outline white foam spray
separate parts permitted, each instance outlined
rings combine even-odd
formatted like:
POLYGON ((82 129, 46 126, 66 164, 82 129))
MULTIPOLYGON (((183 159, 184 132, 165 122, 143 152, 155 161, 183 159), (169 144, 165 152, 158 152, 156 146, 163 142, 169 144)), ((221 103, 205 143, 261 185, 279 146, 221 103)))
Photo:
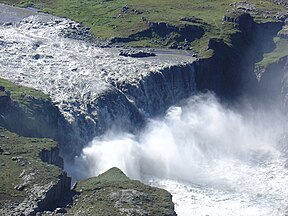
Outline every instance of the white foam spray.
POLYGON ((77 177, 95 176, 114 166, 120 167, 129 177, 142 180, 149 184, 165 188, 173 194, 176 210, 179 215, 282 215, 285 211, 288 194, 288 173, 284 167, 285 162, 278 148, 279 138, 283 132, 281 115, 277 112, 248 109, 240 112, 225 107, 211 94, 206 94, 191 97, 182 107, 171 107, 163 119, 152 120, 141 134, 136 136, 127 133, 111 131, 100 137, 96 137, 83 151, 82 156, 76 159, 80 172, 77 177))

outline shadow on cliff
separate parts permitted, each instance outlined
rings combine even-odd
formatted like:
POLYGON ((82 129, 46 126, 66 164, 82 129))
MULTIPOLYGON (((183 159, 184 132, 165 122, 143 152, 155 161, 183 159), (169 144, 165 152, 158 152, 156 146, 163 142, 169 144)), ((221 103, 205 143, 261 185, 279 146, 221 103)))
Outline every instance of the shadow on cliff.
POLYGON ((242 97, 263 98, 261 95, 270 95, 271 99, 279 96, 281 91, 279 87, 280 86, 283 75, 279 69, 272 75, 274 76, 272 80, 270 79, 271 75, 267 75, 272 82, 267 84, 267 78, 257 79, 255 72, 255 64, 261 60, 265 52, 270 52, 275 48, 275 44, 273 40, 279 30, 281 30, 283 23, 279 22, 258 23, 254 22, 253 18, 248 14, 244 14, 239 17, 234 25, 240 30, 231 37, 231 46, 229 46, 220 39, 210 39, 208 49, 214 50, 214 54, 211 58, 205 59, 200 59, 196 75, 197 90, 204 91, 208 90, 214 92, 221 98, 227 100, 233 100, 242 97))

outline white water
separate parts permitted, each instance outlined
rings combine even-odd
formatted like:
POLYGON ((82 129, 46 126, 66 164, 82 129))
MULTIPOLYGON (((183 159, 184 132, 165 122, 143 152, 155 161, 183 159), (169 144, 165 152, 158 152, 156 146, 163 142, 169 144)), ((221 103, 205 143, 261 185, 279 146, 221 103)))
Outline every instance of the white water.
POLYGON ((9 26, 1 25, 1 20, 5 20, 5 15, 14 17, 11 9, 1 4, 0 19, 0 77, 7 79, 13 82, 40 90, 49 95, 53 101, 69 122, 77 121, 78 115, 86 115, 93 123, 97 115, 97 107, 94 114, 89 114, 87 106, 89 105, 94 106, 94 102, 99 95, 103 94, 108 90, 114 88, 111 83, 120 83, 124 82, 136 85, 142 79, 152 73, 160 73, 162 69, 175 65, 187 64, 187 62, 192 62, 196 59, 188 55, 169 54, 160 54, 155 57, 138 59, 119 56, 119 50, 115 49, 95 47, 90 44, 83 41, 66 38, 61 35, 61 32, 79 24, 67 19, 54 17, 49 15, 41 14, 37 14, 26 18, 21 21, 9 26), (37 54, 39 59, 32 58, 37 54), (5 14, 4 7, 8 10, 5 14))
POLYGON ((256 110, 247 107, 241 112, 229 109, 220 104, 214 96, 209 94, 192 97, 183 107, 171 107, 163 119, 151 120, 147 127, 138 137, 130 134, 111 131, 101 137, 95 138, 93 142, 83 150, 83 155, 76 159, 79 165, 77 169, 86 173, 78 173, 78 177, 94 176, 114 166, 120 167, 130 178, 140 179, 151 185, 158 186, 166 189, 172 193, 176 211, 180 216, 199 215, 249 215, 253 216, 284 215, 287 204, 288 190, 288 173, 284 166, 285 162, 280 151, 278 143, 282 130, 281 116, 277 112, 256 110))

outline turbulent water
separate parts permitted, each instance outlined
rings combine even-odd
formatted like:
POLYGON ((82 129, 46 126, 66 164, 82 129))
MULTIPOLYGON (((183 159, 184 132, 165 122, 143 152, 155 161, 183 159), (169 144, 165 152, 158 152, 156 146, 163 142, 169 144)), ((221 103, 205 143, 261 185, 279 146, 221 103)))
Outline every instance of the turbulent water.
POLYGON ((109 168, 115 166, 119 167, 131 178, 140 179, 149 184, 167 189, 172 193, 176 211, 180 216, 199 215, 249 215, 253 216, 284 215, 287 206, 288 188, 288 173, 285 167, 285 161, 279 142, 283 129, 280 114, 269 110, 261 110, 246 106, 242 109, 230 109, 220 104, 212 94, 191 97, 184 105, 170 108, 163 119, 151 120, 148 126, 141 134, 136 136, 130 134, 111 131, 101 137, 96 138, 83 151, 82 156, 76 159, 79 165, 78 170, 85 170, 85 173, 77 173, 82 177, 93 176, 105 171, 109 168))
MULTIPOLYGON (((65 36, 67 32, 76 31, 81 29, 79 24, 70 20, 51 16, 43 14, 35 14, 17 22, 0 25, 0 76, 17 83, 38 89, 49 95, 69 122, 77 121, 77 116, 82 115, 86 115, 91 121, 95 121, 93 115, 88 113, 89 105, 94 106, 95 99, 109 90, 114 88, 114 83, 128 82, 132 84, 137 82, 144 77, 154 72, 156 73, 163 68, 175 65, 186 64, 195 60, 191 55, 175 55, 172 53, 160 54, 155 57, 151 58, 136 59, 119 56, 119 50, 108 48, 107 49, 94 46, 84 41, 72 39, 65 36)), ((11 8, 5 13, 4 6, 0 4, 0 22, 7 21, 5 14, 9 14, 11 8)), ((86 37, 85 33, 81 36, 74 32, 79 37, 86 37)), ((20 15, 22 18, 22 9, 20 15)))

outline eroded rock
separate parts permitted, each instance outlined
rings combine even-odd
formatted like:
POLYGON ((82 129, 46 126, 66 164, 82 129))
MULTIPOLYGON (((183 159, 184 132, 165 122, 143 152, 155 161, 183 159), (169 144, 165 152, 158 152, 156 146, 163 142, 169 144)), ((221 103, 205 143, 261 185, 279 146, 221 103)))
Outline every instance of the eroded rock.
POLYGON ((117 168, 111 168, 106 172, 96 177, 80 181, 75 189, 79 194, 74 200, 74 204, 71 208, 67 210, 67 215, 95 215, 102 216, 111 215, 115 216, 126 215, 133 215, 150 216, 155 215, 176 216, 174 209, 174 205, 172 201, 172 196, 165 190, 148 186, 138 181, 129 179, 122 171, 117 168))

